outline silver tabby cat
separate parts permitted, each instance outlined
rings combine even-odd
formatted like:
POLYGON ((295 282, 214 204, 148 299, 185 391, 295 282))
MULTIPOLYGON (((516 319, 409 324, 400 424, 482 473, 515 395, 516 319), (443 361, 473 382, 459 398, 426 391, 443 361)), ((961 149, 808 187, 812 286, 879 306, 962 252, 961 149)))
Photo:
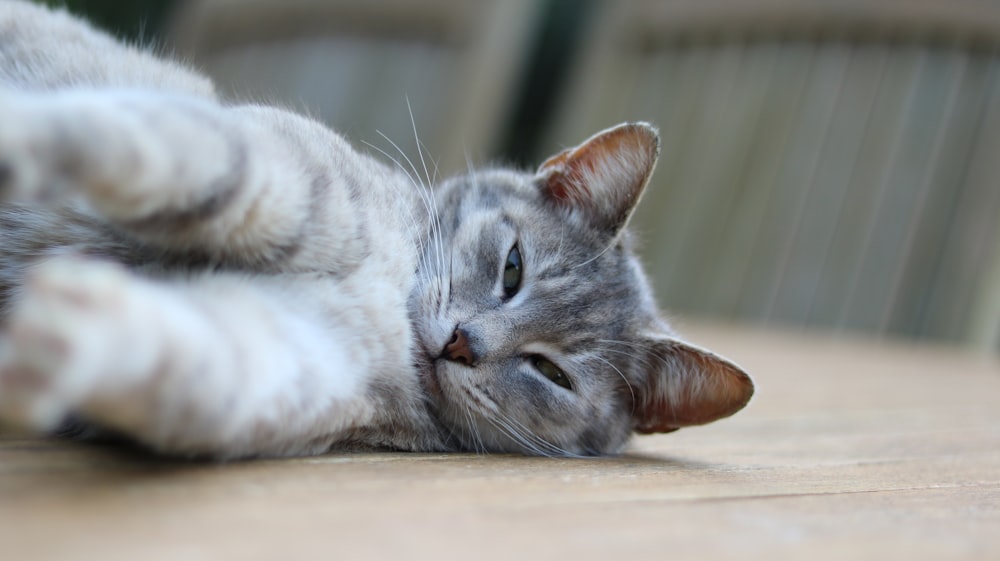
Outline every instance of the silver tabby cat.
POLYGON ((659 315, 624 228, 654 168, 659 143, 655 129, 644 123, 621 124, 549 159, 534 173, 489 168, 426 187, 418 166, 391 166, 353 150, 346 141, 317 122, 275 107, 234 104, 217 96, 210 81, 174 63, 119 43, 69 15, 18 1, 1 1, 0 10, 0 419, 45 431, 72 417, 128 437, 162 453, 223 458, 312 454, 359 447, 427 451, 508 451, 547 455, 596 455, 620 452, 632 433, 666 432, 732 415, 747 403, 754 389, 749 377, 734 364, 680 340, 659 315))

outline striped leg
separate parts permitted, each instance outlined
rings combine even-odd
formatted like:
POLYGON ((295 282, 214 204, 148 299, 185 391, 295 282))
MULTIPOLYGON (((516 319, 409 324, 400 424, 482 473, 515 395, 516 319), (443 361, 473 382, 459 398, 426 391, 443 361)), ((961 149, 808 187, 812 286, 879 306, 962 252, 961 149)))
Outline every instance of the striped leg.
POLYGON ((296 291, 300 307, 289 305, 290 295, 279 284, 255 283, 245 277, 214 276, 177 283, 161 283, 140 278, 115 265, 76 258, 59 258, 42 265, 32 274, 0 337, 0 419, 38 429, 52 428, 69 412, 121 432, 161 452, 229 457, 310 453, 336 431, 365 420, 364 387, 365 357, 345 343, 351 337, 320 317, 315 303, 304 303, 308 288, 296 291))

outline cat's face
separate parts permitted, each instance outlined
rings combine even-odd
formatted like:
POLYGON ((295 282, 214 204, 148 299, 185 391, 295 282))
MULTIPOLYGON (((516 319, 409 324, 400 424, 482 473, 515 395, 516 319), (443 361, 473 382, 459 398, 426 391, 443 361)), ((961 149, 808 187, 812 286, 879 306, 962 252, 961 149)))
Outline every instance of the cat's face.
POLYGON ((632 430, 626 405, 629 397, 623 380, 616 372, 626 361, 629 348, 621 343, 630 316, 641 303, 629 262, 619 243, 608 249, 581 239, 581 233, 544 203, 530 176, 492 171, 443 186, 445 217, 441 232, 447 241, 439 286, 429 288, 422 306, 419 338, 433 360, 430 370, 431 394, 441 417, 468 447, 553 454, 564 452, 593 454, 616 450, 632 430), (451 211, 462 219, 451 221, 451 211))
POLYGON ((418 346, 423 386, 440 421, 464 449, 510 451, 550 455, 592 455, 618 452, 633 431, 668 431, 687 424, 699 424, 737 411, 751 397, 749 378, 730 363, 675 340, 659 317, 623 228, 651 172, 656 154, 656 132, 646 125, 627 125, 599 134, 580 147, 549 160, 536 175, 497 170, 476 173, 444 183, 435 193, 440 222, 428 240, 410 305, 418 346))

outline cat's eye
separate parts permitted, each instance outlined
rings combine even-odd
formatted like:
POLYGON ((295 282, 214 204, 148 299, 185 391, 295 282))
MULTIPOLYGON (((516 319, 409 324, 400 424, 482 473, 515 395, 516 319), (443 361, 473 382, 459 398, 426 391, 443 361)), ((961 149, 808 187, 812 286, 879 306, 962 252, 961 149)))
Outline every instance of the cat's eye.
POLYGON ((522 276, 522 258, 518 246, 514 245, 507 256, 502 275, 502 286, 505 299, 509 299, 516 295, 521 286, 522 276))
POLYGON ((554 383, 564 388, 571 390, 573 389, 569 379, 557 366, 547 359, 539 355, 531 356, 531 361, 534 367, 544 376, 554 383))

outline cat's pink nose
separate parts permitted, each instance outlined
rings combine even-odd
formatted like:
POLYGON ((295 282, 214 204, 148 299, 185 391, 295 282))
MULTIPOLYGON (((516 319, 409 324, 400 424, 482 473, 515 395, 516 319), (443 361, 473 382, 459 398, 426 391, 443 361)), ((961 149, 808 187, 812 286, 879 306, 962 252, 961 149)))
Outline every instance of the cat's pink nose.
POLYGON ((451 339, 444 349, 442 356, 448 360, 468 366, 474 366, 478 360, 478 358, 470 347, 467 334, 462 328, 456 328, 451 339))

